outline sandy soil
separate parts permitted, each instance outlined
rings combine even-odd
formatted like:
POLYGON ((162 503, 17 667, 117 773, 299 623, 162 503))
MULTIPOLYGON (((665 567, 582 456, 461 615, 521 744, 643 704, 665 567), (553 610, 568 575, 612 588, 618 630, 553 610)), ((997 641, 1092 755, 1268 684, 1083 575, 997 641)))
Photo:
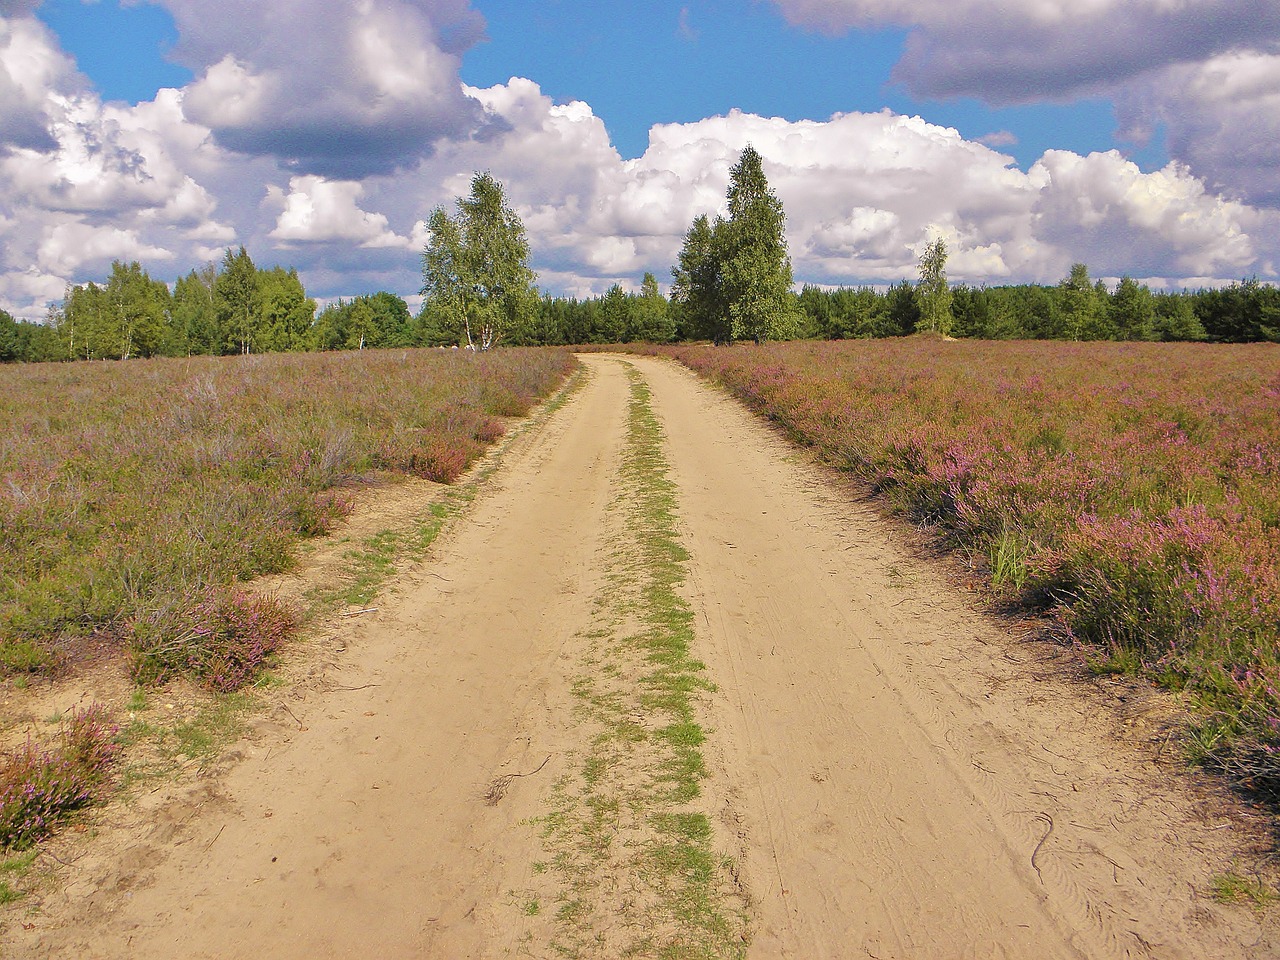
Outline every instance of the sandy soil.
POLYGON ((643 372, 664 427, 690 575, 685 591, 699 618, 698 650, 717 689, 702 703, 709 771, 704 798, 751 905, 751 957, 1008 958, 1088 957, 1241 958, 1279 955, 1274 920, 1208 898, 1208 881, 1258 841, 1247 814, 1156 760, 1146 694, 1129 686, 1083 687, 1051 648, 1021 641, 974 612, 936 567, 898 544, 892 527, 827 479, 738 406, 667 361, 588 357, 589 382, 565 407, 509 447, 476 501, 436 544, 428 561, 402 576, 369 615, 334 622, 326 683, 300 690, 217 768, 187 787, 138 799, 138 815, 101 835, 40 912, 7 929, 4 954, 22 957, 147 958, 493 957, 550 955, 551 915, 528 910, 525 891, 548 889, 536 821, 581 744, 570 681, 586 656, 625 438, 628 363, 643 372))

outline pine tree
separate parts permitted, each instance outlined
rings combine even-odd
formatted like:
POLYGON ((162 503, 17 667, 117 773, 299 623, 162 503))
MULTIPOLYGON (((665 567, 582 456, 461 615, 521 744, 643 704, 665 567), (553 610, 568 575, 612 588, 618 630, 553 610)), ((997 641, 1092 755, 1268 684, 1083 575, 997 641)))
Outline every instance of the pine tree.
POLYGON ((785 238, 785 215, 782 204, 767 183, 760 154, 748 144, 731 170, 728 192, 729 220, 717 219, 713 226, 704 215, 696 219, 688 232, 678 266, 673 269, 673 299, 682 307, 689 334, 722 343, 748 338, 758 343, 792 336, 800 324, 799 310, 792 289, 792 271, 785 238))

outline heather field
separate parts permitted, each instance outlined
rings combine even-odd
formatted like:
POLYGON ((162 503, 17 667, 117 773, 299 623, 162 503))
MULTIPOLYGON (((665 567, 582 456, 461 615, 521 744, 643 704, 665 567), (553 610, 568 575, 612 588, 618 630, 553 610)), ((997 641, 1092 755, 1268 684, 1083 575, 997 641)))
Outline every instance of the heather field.
POLYGON ((349 510, 352 485, 387 471, 450 483, 504 430, 502 418, 521 415, 562 381, 575 362, 567 351, 508 350, 479 356, 464 352, 396 350, 340 353, 17 366, 0 369, 0 620, 0 673, 46 672, 90 645, 125 653, 140 681, 187 673, 213 689, 230 690, 244 682, 293 627, 291 610, 239 586, 255 577, 288 568, 300 539, 324 532, 349 510))
POLYGON ((1136 345, 950 341, 915 338, 884 341, 812 342, 729 349, 682 347, 671 351, 688 366, 723 385, 833 465, 862 478, 912 517, 937 524, 1007 598, 1052 611, 1065 636, 1080 643, 1097 670, 1141 672, 1189 695, 1203 718, 1192 734, 1193 751, 1246 785, 1275 797, 1280 791, 1280 350, 1273 346, 1136 345))

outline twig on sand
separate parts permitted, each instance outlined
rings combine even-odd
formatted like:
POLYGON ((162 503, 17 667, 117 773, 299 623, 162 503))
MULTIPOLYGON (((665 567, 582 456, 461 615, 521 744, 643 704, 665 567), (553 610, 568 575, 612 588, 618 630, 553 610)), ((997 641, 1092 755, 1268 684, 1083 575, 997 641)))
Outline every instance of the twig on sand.
POLYGON ((206 845, 205 850, 209 850, 217 841, 225 830, 227 824, 224 824, 210 842, 206 845))
POLYGON ((298 725, 298 729, 305 732, 307 728, 291 709, 285 704, 281 703, 280 707, 288 713, 298 725))
POLYGON ((1037 857, 1045 843, 1054 831, 1054 822, 1051 816, 1046 813, 1040 813, 1037 819, 1047 824, 1047 830, 1044 835, 1036 846, 1031 856, 1031 865, 1035 871, 1043 886, 1043 877, 1040 868, 1037 863, 1037 857))
POLYGON ((484 795, 487 805, 494 806, 501 802, 509 786, 516 778, 533 776, 541 771, 549 762, 552 756, 549 756, 535 769, 527 773, 506 774, 495 779, 484 795))
POLYGON ((380 608, 374 607, 367 608, 353 611, 343 612, 341 616, 345 618, 351 618, 379 611, 380 608))

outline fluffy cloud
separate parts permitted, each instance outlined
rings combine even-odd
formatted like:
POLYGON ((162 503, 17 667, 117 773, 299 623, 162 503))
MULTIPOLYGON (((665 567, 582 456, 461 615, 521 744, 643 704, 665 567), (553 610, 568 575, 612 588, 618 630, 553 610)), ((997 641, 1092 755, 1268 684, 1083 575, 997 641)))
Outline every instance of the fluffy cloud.
POLYGON ((1128 87, 1119 100, 1122 131, 1136 142, 1150 138, 1160 124, 1169 131, 1171 153, 1205 176, 1215 189, 1271 207, 1280 207, 1280 155, 1275 147, 1280 140, 1280 55, 1240 52, 1217 56, 1205 62, 1172 66, 1128 87))
POLYGON ((68 221, 54 224, 45 232, 38 249, 37 262, 42 269, 54 275, 67 275, 86 260, 99 263, 113 260, 168 261, 174 258, 173 253, 167 249, 144 242, 135 231, 109 226, 98 226, 78 221, 68 221))
POLYGON ((791 22, 827 31, 893 25, 911 29, 906 52, 896 76, 917 94, 929 96, 973 95, 998 103, 1026 102, 1046 98, 1059 98, 1102 88, 1169 64, 1200 61, 1216 54, 1263 44, 1280 36, 1280 9, 1270 0, 1031 0, 1017 4, 1001 0, 773 0, 791 22))
POLYGON ((916 95, 939 98, 970 95, 998 105, 1105 95, 1119 99, 1123 133, 1142 143, 1161 125, 1167 130, 1169 153, 1199 176, 1254 203, 1280 207, 1280 170, 1273 145, 1280 133, 1280 5, 1271 0, 1035 0, 1014 4, 1001 0, 773 0, 791 22, 826 31, 892 25, 909 29, 905 51, 893 75, 916 95))
POLYGON ((357 206, 365 188, 358 182, 331 182, 315 176, 302 176, 291 179, 289 195, 272 187, 268 196, 283 206, 271 238, 287 242, 323 242, 346 241, 369 247, 405 247, 409 242, 388 230, 386 215, 368 213, 357 206))
MULTIPOLYGON (((135 106, 101 103, 45 29, 30 17, 0 18, 0 307, 34 318, 71 283, 104 276, 112 258, 140 259, 155 272, 177 275, 243 242, 259 262, 297 265, 310 292, 322 298, 386 289, 409 295, 418 287, 418 259, 430 210, 466 193, 475 170, 491 170, 526 224, 543 285, 555 292, 582 295, 637 281, 646 269, 666 280, 691 220, 701 213, 722 213, 729 170, 748 141, 764 155, 769 180, 784 202, 797 279, 825 283, 891 282, 914 275, 917 255, 930 237, 946 236, 952 252, 949 271, 956 281, 1057 281, 1080 259, 1098 276, 1232 278, 1253 273, 1275 279, 1280 256, 1280 216, 1231 196, 1181 163, 1147 174, 1117 154, 1047 153, 1025 173, 998 149, 1008 138, 968 142, 957 131, 886 111, 837 115, 825 121, 789 121, 740 113, 653 128, 645 155, 623 161, 604 124, 584 102, 557 104, 532 81, 517 79, 483 90, 457 83, 456 56, 475 40, 478 20, 465 1, 346 0, 321 7, 316 0, 217 5, 210 0, 166 0, 179 17, 182 56, 200 68, 192 85, 135 106), (278 51, 296 42, 296 24, 317 21, 317 54, 294 79, 278 51), (365 143, 380 136, 372 109, 390 130, 385 147, 365 143), (349 28, 356 15, 368 15, 365 34, 349 28)), ((1137 137, 1144 124, 1172 123, 1161 91, 1175 91, 1188 108, 1180 122, 1203 130, 1199 166, 1233 160, 1223 142, 1252 130, 1256 150, 1239 154, 1248 169, 1262 169, 1275 130, 1250 112, 1275 110, 1277 63, 1268 55, 1231 53, 1200 64, 1164 66, 1163 85, 1135 91, 1124 116, 1137 137)))
POLYGON ((771 184, 783 201, 788 215, 788 238, 798 278, 819 283, 890 282, 914 275, 918 255, 932 235, 949 239, 952 278, 974 282, 1060 279, 1075 260, 1085 260, 1098 276, 1231 277, 1267 266, 1259 237, 1275 236, 1274 219, 1210 191, 1181 164, 1147 174, 1115 152, 1081 155, 1050 151, 1026 173, 1016 169, 1010 157, 947 128, 889 112, 837 115, 826 121, 788 121, 737 112, 692 123, 655 126, 645 155, 623 162, 610 145, 603 125, 585 104, 556 105, 527 79, 499 86, 470 92, 510 130, 486 143, 456 143, 422 167, 409 181, 442 186, 413 198, 389 191, 382 199, 390 206, 425 208, 466 192, 470 171, 483 166, 500 178, 529 229, 542 278, 561 289, 601 291, 616 280, 633 283, 644 269, 666 277, 691 220, 700 213, 722 213, 730 168, 747 142, 762 152, 771 184))
POLYGON ((181 39, 174 54, 199 75, 187 91, 185 105, 188 118, 211 129, 221 145, 248 155, 274 157, 299 172, 342 178, 358 178, 412 164, 441 138, 469 134, 482 116, 477 104, 465 96, 457 79, 461 53, 481 36, 484 22, 465 0, 272 0, 161 0, 173 14, 181 39))
POLYGON ((189 123, 183 113, 181 91, 161 91, 154 101, 134 107, 100 102, 39 20, 28 18, 0 18, 0 196, 0 293, 3 307, 25 317, 42 317, 48 299, 57 299, 68 281, 84 279, 87 271, 100 275, 114 258, 164 263, 209 252, 210 243, 227 241, 235 232, 218 218, 216 194, 196 178, 228 176, 229 158, 212 143, 209 130, 189 123), (30 120, 31 130, 13 118, 30 120))
POLYGON ((42 24, 33 18, 7 19, 0 17, 0 130, 4 131, 2 147, 16 147, 40 150, 53 148, 54 141, 48 130, 47 96, 51 91, 66 95, 84 89, 84 80, 78 74, 72 61, 59 50, 42 24))
POLYGON ((1177 163, 1148 175, 1114 151, 1082 157, 1063 151, 1050 151, 1030 170, 1029 179, 1041 185, 1033 210, 1037 236, 1065 253, 1082 251, 1110 276, 1122 273, 1144 277, 1171 273, 1184 277, 1236 276, 1257 265, 1257 252, 1248 228, 1262 223, 1256 210, 1209 193, 1202 183, 1177 163))

